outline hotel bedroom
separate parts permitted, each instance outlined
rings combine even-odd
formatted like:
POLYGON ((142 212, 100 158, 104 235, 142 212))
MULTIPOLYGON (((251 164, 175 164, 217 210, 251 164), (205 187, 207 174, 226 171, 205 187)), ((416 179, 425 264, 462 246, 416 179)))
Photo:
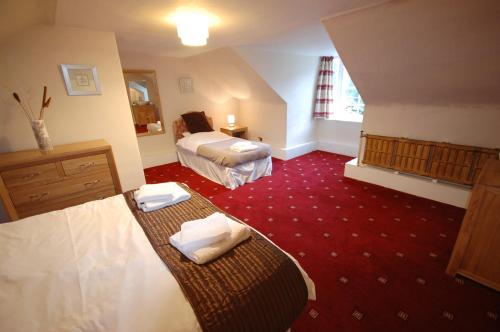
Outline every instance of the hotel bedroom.
POLYGON ((312 1, 38 0, 3 0, 0 4, 0 331, 500 331, 500 59, 500 4, 494 0, 316 0, 312 1))

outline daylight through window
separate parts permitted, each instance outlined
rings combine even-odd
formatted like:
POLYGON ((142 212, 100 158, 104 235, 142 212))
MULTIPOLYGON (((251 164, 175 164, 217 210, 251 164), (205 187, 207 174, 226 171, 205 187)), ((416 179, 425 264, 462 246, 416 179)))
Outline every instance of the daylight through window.
POLYGON ((359 93, 339 57, 335 57, 334 70, 334 95, 333 116, 331 119, 336 120, 361 122, 363 119, 363 115, 365 107, 364 103, 359 93))

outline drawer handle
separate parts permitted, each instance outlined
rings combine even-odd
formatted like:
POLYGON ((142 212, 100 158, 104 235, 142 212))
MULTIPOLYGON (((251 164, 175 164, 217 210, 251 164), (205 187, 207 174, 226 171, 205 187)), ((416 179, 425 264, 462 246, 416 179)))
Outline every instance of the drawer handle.
POLYGON ((38 201, 42 199, 44 197, 49 195, 49 192, 43 192, 45 193, 30 195, 29 198, 31 201, 38 201))
POLYGON ((99 183, 101 181, 99 180, 95 180, 90 182, 84 183, 84 186, 88 188, 88 187, 92 187, 99 183))
POLYGON ((24 180, 32 179, 33 178, 40 175, 42 173, 38 172, 35 172, 24 176, 23 179, 24 180))
POLYGON ((95 166, 95 162, 87 162, 82 164, 80 164, 79 167, 81 170, 84 170, 90 167, 95 166))

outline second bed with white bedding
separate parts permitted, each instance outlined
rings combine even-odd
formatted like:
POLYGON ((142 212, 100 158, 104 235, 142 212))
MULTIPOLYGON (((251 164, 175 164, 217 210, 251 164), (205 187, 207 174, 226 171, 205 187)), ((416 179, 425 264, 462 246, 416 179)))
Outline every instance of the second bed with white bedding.
POLYGON ((231 167, 223 166, 197 154, 198 149, 201 145, 227 141, 233 139, 231 136, 218 132, 213 131, 211 132, 204 132, 193 134, 178 140, 177 144, 177 152, 179 160, 182 165, 192 169, 199 174, 228 188, 233 189, 248 182, 252 182, 261 177, 271 175, 272 171, 272 159, 270 155, 264 158, 253 160, 231 167))

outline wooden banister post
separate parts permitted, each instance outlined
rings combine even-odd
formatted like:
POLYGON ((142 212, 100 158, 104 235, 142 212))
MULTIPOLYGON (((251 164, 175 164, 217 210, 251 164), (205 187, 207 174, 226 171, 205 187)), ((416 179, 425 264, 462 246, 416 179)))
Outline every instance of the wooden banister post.
POLYGON ((362 129, 360 132, 360 141, 358 151, 357 162, 357 166, 360 166, 361 162, 360 163, 361 155, 361 151, 363 143, 364 132, 362 129))

